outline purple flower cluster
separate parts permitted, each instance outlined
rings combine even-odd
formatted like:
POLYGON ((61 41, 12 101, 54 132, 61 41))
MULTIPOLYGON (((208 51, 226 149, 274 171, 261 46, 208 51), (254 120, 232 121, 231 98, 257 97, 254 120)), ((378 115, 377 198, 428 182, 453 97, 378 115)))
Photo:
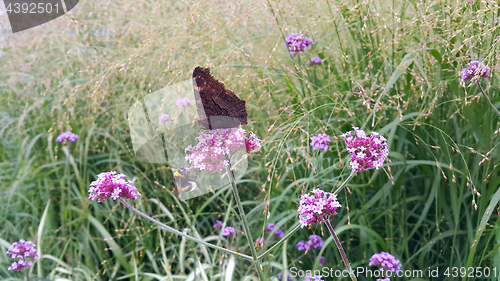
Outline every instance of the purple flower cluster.
POLYGON ((305 226, 318 222, 319 223, 329 220, 330 216, 337 215, 336 208, 342 207, 337 200, 337 196, 332 193, 326 192, 322 190, 318 189, 314 189, 311 193, 302 195, 299 208, 298 209, 300 223, 302 228, 305 226))
POLYGON ((395 257, 390 254, 385 252, 380 252, 382 253, 374 254, 370 259, 369 267, 370 266, 380 266, 380 270, 384 270, 388 271, 397 272, 401 269, 401 262, 395 258, 395 257))
POLYGON ((309 248, 320 249, 322 248, 324 244, 320 236, 316 235, 310 235, 309 238, 309 240, 305 242, 303 240, 297 243, 296 246, 298 247, 298 251, 308 250, 309 248))
POLYGON ((13 270, 20 271, 24 268, 32 266, 33 264, 32 260, 37 259, 38 255, 37 251, 36 246, 33 242, 21 239, 19 242, 14 242, 10 247, 6 253, 8 255, 15 259, 20 259, 20 260, 12 263, 8 270, 13 270))
POLYGON ((311 59, 307 62, 307 66, 316 65, 320 65, 324 62, 323 61, 319 56, 315 57, 311 57, 311 59))
POLYGON ((381 135, 375 132, 372 132, 371 136, 367 137, 364 131, 354 127, 354 131, 350 131, 341 135, 345 140, 346 147, 348 152, 351 153, 351 159, 350 164, 353 173, 370 168, 376 168, 377 170, 384 165, 383 164, 389 153, 387 146, 386 139, 381 135))
POLYGON ((383 279, 378 279, 375 281, 391 281, 390 278, 385 278, 383 279))
POLYGON ((304 279, 304 281, 321 281, 323 280, 321 275, 313 275, 315 276, 310 275, 306 275, 304 279))
POLYGON ((159 120, 160 124, 164 124, 166 122, 170 121, 170 118, 168 114, 162 114, 159 118, 159 120))
MULTIPOLYGON (((325 262, 325 257, 323 256, 320 257, 319 266, 322 266, 325 262)), ((315 263, 317 261, 318 257, 316 257, 315 259, 315 263)))
POLYGON ((226 237, 230 235, 235 233, 235 229, 232 227, 226 227, 222 232, 222 236, 225 236, 226 237))
POLYGON ((212 227, 216 229, 222 227, 223 223, 221 221, 217 220, 216 221, 217 222, 213 225, 214 226, 212 227))
POLYGON ((116 174, 115 170, 110 172, 104 172, 99 174, 97 180, 92 182, 89 189, 89 199, 93 200, 97 199, 100 203, 111 197, 114 201, 120 198, 124 199, 135 198, 141 195, 131 181, 127 181, 124 179, 125 175, 121 174, 116 174))
MULTIPOLYGON (((280 238, 282 238, 284 236, 284 232, 280 229, 278 228, 274 233, 274 235, 280 238)), ((267 231, 272 231, 274 229, 275 225, 274 223, 268 223, 268 224, 265 229, 267 231)))
POLYGON ((68 140, 73 142, 80 137, 78 135, 71 132, 72 131, 67 131, 62 133, 56 138, 56 142, 64 142, 64 140, 68 140))
POLYGON ((490 68, 480 61, 471 61, 471 62, 467 64, 467 67, 461 70, 459 79, 457 80, 462 84, 466 82, 464 81, 471 80, 478 80, 482 77, 489 77, 488 70, 489 72, 490 68))
POLYGON ((303 52, 307 50, 307 46, 308 47, 312 46, 313 42, 311 39, 303 34, 298 33, 294 33, 287 36, 286 41, 284 44, 285 47, 288 47, 290 54, 291 55, 295 55, 299 53, 299 52, 303 52))
POLYGON ((314 136, 311 138, 312 140, 310 144, 313 148, 313 150, 317 150, 319 148, 325 150, 327 150, 330 142, 331 140, 329 136, 328 137, 325 133, 321 133, 316 136, 314 136))
POLYGON ((231 155, 239 150, 244 149, 248 152, 255 147, 260 147, 260 141, 255 134, 251 133, 249 138, 245 137, 246 130, 240 128, 236 129, 231 128, 229 129, 220 129, 200 132, 198 138, 198 144, 194 147, 190 145, 186 149, 187 152, 192 154, 187 154, 185 159, 192 164, 192 168, 196 168, 200 170, 206 170, 210 172, 221 172, 224 168, 224 166, 228 166, 231 155))
POLYGON ((176 106, 180 108, 180 107, 184 106, 188 106, 192 104, 191 100, 188 98, 179 98, 176 102, 176 106))
MULTIPOLYGON (((283 276, 283 273, 279 273, 278 275, 278 279, 281 280, 283 276)), ((286 279, 291 280, 292 280, 292 278, 290 274, 287 274, 288 278, 286 279)))

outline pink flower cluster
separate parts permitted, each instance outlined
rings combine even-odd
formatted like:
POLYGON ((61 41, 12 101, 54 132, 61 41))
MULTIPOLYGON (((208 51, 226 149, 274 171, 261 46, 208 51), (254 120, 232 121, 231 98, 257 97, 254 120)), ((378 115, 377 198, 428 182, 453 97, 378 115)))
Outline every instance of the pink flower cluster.
POLYGON ((477 61, 471 61, 471 62, 467 64, 467 67, 461 70, 459 79, 457 80, 462 84, 466 82, 464 81, 471 80, 477 80, 481 78, 482 77, 489 77, 488 70, 489 72, 490 68, 480 61, 475 60, 477 61))
POLYGON ((370 258, 370 260, 369 266, 380 266, 380 270, 384 270, 388 271, 397 272, 401 269, 401 262, 395 258, 395 257, 390 254, 386 252, 383 252, 375 254, 370 258))
POLYGON ((381 135, 375 132, 372 133, 370 137, 367 137, 364 131, 354 127, 354 131, 350 131, 340 136, 344 137, 348 152, 352 154, 350 164, 353 173, 370 168, 376 168, 377 170, 384 165, 383 164, 389 153, 387 146, 386 139, 381 135))
POLYGON ((224 166, 228 166, 230 157, 236 152, 243 149, 247 152, 249 152, 260 146, 260 142, 261 142, 253 132, 250 133, 250 137, 245 137, 246 130, 240 128, 238 129, 231 128, 227 129, 220 129, 200 132, 198 138, 198 144, 194 147, 190 145, 186 149, 187 152, 192 154, 187 154, 185 159, 193 166, 191 167, 201 170, 206 170, 210 172, 221 172, 224 168, 224 166))
POLYGON ((124 199, 135 198, 141 195, 131 181, 127 181, 124 179, 125 175, 121 174, 116 174, 115 170, 110 172, 104 172, 99 174, 97 180, 92 182, 90 185, 89 194, 89 199, 93 200, 97 199, 99 203, 102 202, 111 197, 114 201, 120 198, 124 199))
POLYGON ((318 222, 318 223, 323 222, 329 220, 330 216, 337 215, 336 208, 341 207, 340 203, 337 200, 337 196, 332 193, 326 192, 322 190, 318 189, 314 189, 310 194, 305 194, 301 196, 300 205, 298 209, 300 223, 302 228, 305 226, 318 222))
POLYGON ((71 131, 67 131, 62 133, 56 138, 56 142, 61 142, 61 144, 64 140, 68 140, 73 142, 80 137, 78 135, 71 132, 71 131))
POLYGON ((6 253, 8 255, 15 259, 22 259, 15 262, 7 269, 12 270, 21 271, 22 269, 33 265, 32 259, 33 260, 37 259, 38 255, 37 251, 36 246, 33 242, 21 239, 19 242, 13 243, 6 253))

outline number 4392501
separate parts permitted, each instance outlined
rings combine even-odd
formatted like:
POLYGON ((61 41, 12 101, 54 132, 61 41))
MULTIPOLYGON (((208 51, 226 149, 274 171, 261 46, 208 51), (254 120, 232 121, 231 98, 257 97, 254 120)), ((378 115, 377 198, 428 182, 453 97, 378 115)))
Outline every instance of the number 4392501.
POLYGON ((461 267, 455 267, 449 268, 449 267, 445 270, 444 275, 448 277, 459 277, 457 276, 464 277, 491 277, 489 276, 497 277, 497 269, 495 268, 491 269, 488 267, 467 267, 469 268, 461 267))
POLYGON ((57 15, 59 12, 59 5, 58 3, 54 4, 50 3, 15 3, 9 3, 9 4, 6 9, 8 13, 21 13, 25 14, 29 13, 33 14, 40 13, 51 13, 54 11, 57 15))

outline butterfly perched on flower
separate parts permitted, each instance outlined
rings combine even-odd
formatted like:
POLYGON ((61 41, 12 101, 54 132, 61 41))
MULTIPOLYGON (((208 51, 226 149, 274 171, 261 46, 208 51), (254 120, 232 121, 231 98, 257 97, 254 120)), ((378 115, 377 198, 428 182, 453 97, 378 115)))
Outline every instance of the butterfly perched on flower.
POLYGON ((174 182, 177 187, 177 189, 183 192, 192 192, 197 189, 197 185, 195 181, 188 175, 190 175, 190 171, 188 169, 184 168, 179 168, 174 174, 174 182))
POLYGON ((247 124, 247 114, 245 106, 246 102, 242 100, 233 92, 225 88, 225 85, 214 78, 210 73, 210 68, 204 68, 197 66, 193 72, 193 80, 194 92, 196 103, 196 107, 199 117, 198 123, 208 130, 218 129, 233 128, 247 124))

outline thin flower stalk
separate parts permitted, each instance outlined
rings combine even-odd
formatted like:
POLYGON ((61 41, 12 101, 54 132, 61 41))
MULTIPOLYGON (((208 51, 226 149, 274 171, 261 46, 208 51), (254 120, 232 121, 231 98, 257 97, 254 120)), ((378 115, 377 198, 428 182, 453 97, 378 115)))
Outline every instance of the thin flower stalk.
POLYGON ((264 280, 263 275, 262 268, 258 258, 256 250, 254 246, 254 242, 252 240, 252 236, 250 230, 243 207, 241 201, 236 185, 233 174, 229 167, 230 165, 225 166, 225 167, 234 195, 238 208, 243 225, 248 244, 251 250, 252 255, 252 259, 260 280, 264 280))
POLYGON ((332 226, 329 221, 325 221, 325 224, 329 230, 333 238, 339 252, 346 267, 349 272, 352 281, 357 280, 357 279, 351 267, 347 257, 339 240, 332 226))
POLYGON ((179 231, 176 229, 164 224, 145 214, 138 210, 132 206, 122 198, 119 198, 119 201, 134 212, 152 222, 160 226, 166 230, 178 235, 179 235, 188 239, 212 248, 231 254, 237 255, 237 256, 248 260, 253 261, 253 258, 247 255, 243 254, 227 249, 217 246, 196 238, 184 233, 179 231))
POLYGON ((488 102, 495 112, 499 115, 500 115, 500 112, 493 104, 483 90, 480 84, 480 80, 477 84, 483 96, 488 102))

